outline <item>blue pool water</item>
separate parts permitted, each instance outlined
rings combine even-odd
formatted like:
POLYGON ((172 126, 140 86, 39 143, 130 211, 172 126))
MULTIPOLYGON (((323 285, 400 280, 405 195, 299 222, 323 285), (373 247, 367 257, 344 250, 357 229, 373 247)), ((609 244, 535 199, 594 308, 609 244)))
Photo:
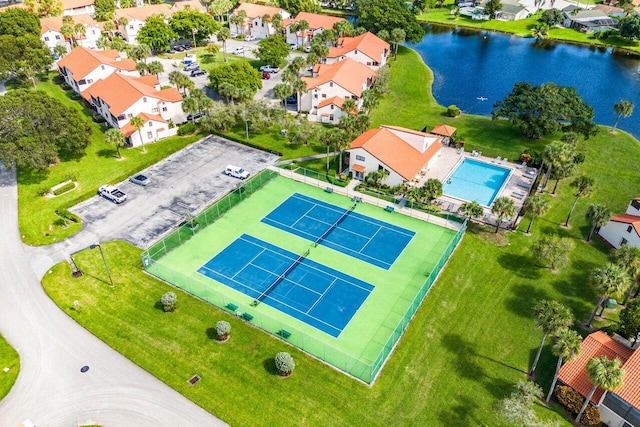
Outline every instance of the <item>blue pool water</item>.
POLYGON ((465 158, 456 168, 446 181, 443 187, 443 193, 449 196, 467 201, 475 201, 484 206, 490 206, 499 191, 508 178, 511 169, 476 160, 465 158))

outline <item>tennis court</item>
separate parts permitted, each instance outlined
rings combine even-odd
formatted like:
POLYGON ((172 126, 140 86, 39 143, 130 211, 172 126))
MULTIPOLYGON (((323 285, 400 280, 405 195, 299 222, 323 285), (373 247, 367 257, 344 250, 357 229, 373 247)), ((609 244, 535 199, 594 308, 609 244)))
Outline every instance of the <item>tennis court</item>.
POLYGON ((299 193, 295 193, 288 198, 275 209, 262 219, 262 222, 359 259, 381 268, 388 270, 412 239, 415 232, 355 212, 351 209, 345 209, 335 205, 321 201, 299 193))
POLYGON ((338 337, 373 289, 372 285, 246 234, 243 234, 198 270, 199 273, 218 281, 251 297, 255 302, 263 302, 334 337, 338 337))

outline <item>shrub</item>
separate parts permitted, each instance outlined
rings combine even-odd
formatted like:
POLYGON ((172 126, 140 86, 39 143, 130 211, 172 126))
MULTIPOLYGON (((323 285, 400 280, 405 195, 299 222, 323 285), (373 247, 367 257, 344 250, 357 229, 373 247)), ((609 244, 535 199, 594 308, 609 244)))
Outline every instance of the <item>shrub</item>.
POLYGON ((196 129, 196 125, 193 123, 189 122, 180 126, 177 132, 177 136, 182 136, 189 135, 194 133, 196 129))
POLYGON ((573 414, 577 414, 580 410, 585 399, 576 391, 570 387, 566 386, 556 386, 555 393, 557 398, 560 404, 573 414))
POLYGON ((450 105, 447 109, 447 113, 446 113, 448 117, 456 117, 460 116, 461 112, 460 108, 455 105, 450 105))
POLYGON ((170 312, 174 311, 176 307, 177 297, 175 293, 173 292, 166 292, 161 298, 161 303, 165 312, 170 312))
POLYGON ((289 353, 285 352, 278 352, 275 357, 275 365, 277 373, 282 376, 290 376, 296 366, 292 357, 289 353))
POLYGON ((587 426, 593 426, 601 424, 601 419, 599 409, 596 407, 589 405, 585 410, 580 420, 580 423, 587 426))
POLYGON ((228 322, 224 321, 218 321, 216 324, 216 336, 218 340, 226 340, 229 336, 231 330, 231 326, 228 322))
POLYGON ((57 196, 72 190, 76 187, 74 182, 70 182, 53 191, 53 194, 57 196))

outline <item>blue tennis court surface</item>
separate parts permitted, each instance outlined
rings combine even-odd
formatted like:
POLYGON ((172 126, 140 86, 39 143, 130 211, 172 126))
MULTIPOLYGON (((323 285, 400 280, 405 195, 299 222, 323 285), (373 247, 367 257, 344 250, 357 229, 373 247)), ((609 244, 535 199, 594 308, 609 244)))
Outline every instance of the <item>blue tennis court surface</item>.
POLYGON ((295 193, 262 219, 262 222, 315 242, 322 237, 320 244, 388 270, 413 237, 415 232, 380 221, 367 216, 352 212, 344 216, 348 210, 301 194, 295 193), (335 228, 331 229, 336 222, 343 217, 344 219, 335 228))
POLYGON ((289 269, 299 257, 298 255, 248 235, 243 234, 198 270, 199 273, 263 302, 334 337, 338 337, 373 289, 372 285, 303 257, 294 268, 289 269), (278 281, 277 285, 264 295, 265 291, 278 281), (281 276, 286 272, 286 277, 281 276))

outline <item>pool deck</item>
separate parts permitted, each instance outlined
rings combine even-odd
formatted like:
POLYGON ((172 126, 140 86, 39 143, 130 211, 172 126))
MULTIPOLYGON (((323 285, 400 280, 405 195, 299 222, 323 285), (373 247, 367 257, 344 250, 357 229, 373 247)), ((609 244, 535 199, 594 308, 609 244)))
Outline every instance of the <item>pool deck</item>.
MULTIPOLYGON (((498 162, 496 158, 492 158, 468 152, 452 147, 445 146, 439 152, 437 162, 427 171, 423 171, 408 184, 412 186, 422 186, 428 179, 435 178, 442 182, 446 180, 455 168, 464 158, 468 158, 512 169, 507 181, 495 197, 510 197, 515 203, 517 211, 520 210, 531 189, 535 175, 526 172, 531 168, 503 160, 498 162)), ((464 200, 445 195, 438 199, 444 211, 457 212, 464 200)), ((486 223, 495 225, 497 219, 491 213, 490 207, 484 207, 484 214, 481 220, 486 223)), ((537 175, 538 171, 534 170, 537 175)))

